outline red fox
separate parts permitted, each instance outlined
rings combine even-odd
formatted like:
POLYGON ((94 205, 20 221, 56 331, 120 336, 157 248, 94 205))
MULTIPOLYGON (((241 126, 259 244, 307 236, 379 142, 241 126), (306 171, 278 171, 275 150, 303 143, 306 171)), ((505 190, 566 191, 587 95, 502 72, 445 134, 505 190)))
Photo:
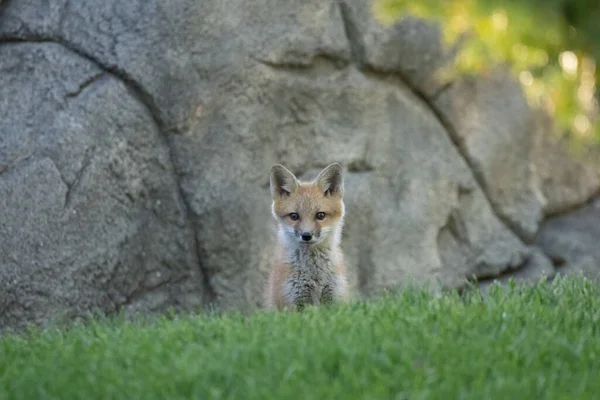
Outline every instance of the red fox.
POLYGON ((280 164, 273 165, 270 175, 270 186, 272 198, 272 214, 278 223, 278 243, 272 264, 265 293, 265 307, 280 309, 288 308, 301 310, 308 305, 330 304, 334 302, 345 301, 348 295, 343 256, 340 246, 345 210, 343 199, 344 187, 341 164, 333 163, 323 169, 312 182, 301 182, 287 169, 280 164))

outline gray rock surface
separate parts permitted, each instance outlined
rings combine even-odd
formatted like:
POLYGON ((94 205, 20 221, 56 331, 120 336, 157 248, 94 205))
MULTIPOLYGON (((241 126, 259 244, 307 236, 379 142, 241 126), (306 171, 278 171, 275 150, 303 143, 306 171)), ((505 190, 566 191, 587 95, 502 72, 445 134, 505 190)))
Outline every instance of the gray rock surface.
POLYGON ((26 322, 39 322, 62 313, 72 317, 96 309, 110 312, 126 309, 164 310, 169 306, 192 307, 202 305, 203 287, 194 244, 174 177, 168 150, 149 113, 121 82, 58 44, 15 43, 0 45, 0 207, 2 211, 0 236, 0 327, 19 326, 26 322))
POLYGON ((500 276, 482 280, 478 282, 478 286, 484 294, 490 290, 491 285, 497 284, 506 285, 512 280, 516 283, 521 284, 533 284, 544 281, 548 281, 556 276, 556 270, 550 258, 537 247, 531 247, 531 255, 527 262, 519 269, 512 271, 508 271, 500 276))
POLYGON ((347 34, 351 42, 352 55, 355 61, 363 70, 386 74, 393 74, 402 76, 406 83, 420 93, 429 97, 434 97, 448 83, 441 73, 443 68, 450 65, 455 54, 456 45, 451 48, 443 45, 441 38, 441 27, 434 22, 407 16, 389 26, 381 23, 374 15, 372 10, 373 2, 361 0, 341 0, 340 5, 347 34))
POLYGON ((535 115, 528 106, 520 86, 505 72, 497 72, 487 77, 467 77, 454 83, 438 97, 435 104, 449 124, 451 134, 472 167, 499 216, 509 226, 525 241, 532 242, 542 219, 546 200, 542 193, 537 175, 533 166, 533 153, 535 142, 535 115))
POLYGON ((538 244, 553 261, 559 274, 581 274, 600 283, 600 198, 597 198, 584 207, 564 215, 549 218, 541 227, 537 240, 538 244))
POLYGON ((536 142, 533 155, 533 163, 543 196, 547 199, 544 209, 546 216, 567 211, 583 205, 591 198, 600 191, 600 152, 596 149, 592 148, 588 154, 575 154, 564 138, 559 138, 550 118, 541 114, 536 117, 536 142))
MULTIPOLYGON (((6 2, 0 8, 0 201, 4 214, 0 237, 0 328, 44 321, 61 314, 75 317, 95 308, 109 313, 120 310, 161 311, 170 306, 182 309, 213 305, 248 310, 260 306, 274 235, 268 186, 270 165, 281 162, 298 176, 308 175, 334 160, 346 167, 347 219, 343 241, 353 294, 368 296, 412 282, 431 282, 434 287, 460 287, 471 277, 494 277, 541 260, 536 249, 522 243, 536 233, 544 206, 536 196, 531 157, 536 142, 528 138, 530 113, 517 92, 486 81, 474 88, 457 83, 449 88, 436 79, 436 71, 448 62, 450 52, 442 48, 437 26, 410 17, 389 28, 376 25, 366 1, 162 1, 31 0, 6 2), (471 104, 474 90, 485 102, 471 104)), ((542 192, 551 197, 555 185, 546 179, 542 192)), ((588 191, 582 190, 575 200, 582 201, 588 191)), ((555 201, 574 204, 573 199, 555 201)))

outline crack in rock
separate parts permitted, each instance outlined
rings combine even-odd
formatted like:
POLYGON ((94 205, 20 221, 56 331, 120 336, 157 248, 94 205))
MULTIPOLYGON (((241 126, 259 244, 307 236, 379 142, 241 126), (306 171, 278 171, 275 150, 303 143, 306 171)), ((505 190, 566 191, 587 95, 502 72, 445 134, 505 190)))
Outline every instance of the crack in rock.
POLYGON ((305 71, 314 69, 316 64, 320 63, 323 64, 330 64, 333 68, 340 69, 344 68, 349 64, 348 60, 331 54, 321 53, 316 53, 309 58, 306 62, 291 61, 281 62, 271 60, 250 55, 249 58, 261 64, 263 64, 273 69, 291 71, 295 70, 300 71, 305 71))
POLYGON ((85 152, 82 163, 81 168, 78 170, 74 179, 70 184, 66 182, 67 188, 64 204, 63 208, 66 209, 70 208, 72 200, 72 196, 75 192, 79 186, 81 181, 82 177, 87 169, 91 164, 91 159, 90 154, 93 150, 93 148, 88 148, 85 152))
POLYGON ((564 216, 584 208, 590 205, 596 201, 600 196, 600 189, 599 189, 592 193, 588 199, 582 202, 574 204, 569 207, 565 207, 557 211, 545 213, 544 216, 544 220, 551 218, 564 216))
MULTIPOLYGON (((199 253, 199 249, 196 223, 190 219, 192 212, 191 208, 183 192, 176 169, 174 161, 173 147, 167 137, 168 129, 159 117, 159 109, 150 93, 145 90, 131 75, 116 66, 110 66, 105 64, 97 58, 81 49, 72 45, 66 41, 50 37, 36 36, 23 38, 19 37, 0 37, 0 44, 10 43, 14 44, 23 43, 52 43, 60 46, 75 54, 91 63, 104 72, 102 73, 112 76, 124 84, 125 88, 131 93, 134 98, 144 105, 161 135, 164 144, 168 150, 169 159, 173 172, 173 178, 177 186, 180 204, 185 213, 184 217, 189 229, 193 235, 194 252, 196 257, 197 266, 201 274, 205 291, 205 296, 209 302, 215 298, 215 293, 207 275, 201 263, 201 258, 199 253)), ((83 89, 101 77, 99 76, 83 83, 76 95, 83 89)))
POLYGON ((83 82, 81 83, 76 91, 68 93, 64 96, 67 98, 73 98, 79 96, 85 89, 93 84, 102 78, 106 76, 106 73, 102 71, 102 72, 93 75, 88 78, 83 82))
POLYGON ((450 81, 437 88, 434 93, 432 93, 428 100, 432 106, 433 108, 433 103, 445 92, 451 88, 453 86, 454 82, 450 81))
POLYGON ((351 61, 360 64, 364 62, 366 53, 364 41, 363 41, 350 7, 345 1, 340 0, 338 3, 340 10, 340 16, 341 14, 345 34, 349 44, 351 52, 351 61))
POLYGON ((12 162, 5 164, 0 164, 0 175, 2 175, 20 166, 29 162, 33 158, 33 154, 28 154, 24 156, 12 161, 12 162))
POLYGON ((160 282, 154 285, 148 286, 142 285, 136 288, 129 294, 125 296, 124 300, 115 305, 116 307, 116 314, 131 304, 142 294, 158 290, 167 286, 181 283, 188 278, 185 274, 180 277, 174 278, 170 278, 166 280, 160 282))

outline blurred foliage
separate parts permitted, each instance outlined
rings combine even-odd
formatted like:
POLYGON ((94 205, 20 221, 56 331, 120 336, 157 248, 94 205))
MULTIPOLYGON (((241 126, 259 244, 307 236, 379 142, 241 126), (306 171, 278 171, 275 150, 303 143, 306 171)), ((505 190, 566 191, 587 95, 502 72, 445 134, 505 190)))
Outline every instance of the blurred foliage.
POLYGON ((596 90, 596 82, 600 76, 596 64, 600 57, 600 0, 421 0, 417 2, 405 0, 374 0, 375 15, 384 23, 392 23, 407 15, 438 20, 441 24, 445 41, 450 44, 460 41, 461 46, 451 70, 452 73, 480 73, 499 63, 508 64, 521 83, 532 106, 546 108, 566 131, 582 138, 600 139, 600 125, 598 121, 598 94, 596 90))

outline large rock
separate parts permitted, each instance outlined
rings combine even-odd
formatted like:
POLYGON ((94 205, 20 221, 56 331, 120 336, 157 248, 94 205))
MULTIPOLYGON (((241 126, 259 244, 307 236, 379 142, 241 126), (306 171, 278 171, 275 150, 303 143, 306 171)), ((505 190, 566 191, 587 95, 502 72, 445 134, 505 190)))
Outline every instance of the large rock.
POLYGON ((0 16, 0 37, 16 40, 56 41, 88 57, 133 85, 140 93, 166 131, 175 133, 193 130, 202 106, 220 92, 219 85, 228 85, 231 67, 236 70, 247 57, 268 60, 304 64, 311 63, 312 58, 322 54, 343 60, 350 55, 338 4, 334 1, 308 1, 301 4, 291 0, 260 0, 249 2, 242 0, 183 1, 135 0, 125 2, 114 0, 99 2, 95 0, 29 0, 11 3, 0 16))
POLYGON ((231 90, 204 108, 200 133, 182 136, 175 141, 178 154, 185 158, 203 152, 186 170, 182 185, 201 229, 197 230, 204 266, 219 303, 239 307, 259 303, 273 238, 268 187, 268 171, 273 162, 282 162, 299 176, 335 159, 347 167, 347 224, 343 243, 356 293, 370 294, 411 281, 440 280, 434 284, 451 286, 460 285, 471 275, 494 275, 508 268, 515 268, 522 264, 528 252, 518 239, 496 219, 467 166, 456 151, 441 125, 430 110, 400 82, 365 76, 352 66, 340 70, 322 60, 313 67, 303 71, 250 63, 232 77, 231 90), (448 225, 459 225, 457 233, 448 225))
POLYGON ((556 127, 549 117, 540 113, 537 117, 536 142, 533 155, 533 162, 543 195, 547 200, 544 211, 547 216, 571 210, 584 204, 600 190, 600 152, 596 149, 592 148, 588 154, 575 154, 571 144, 564 138, 560 138, 556 131, 556 127))
POLYGON ((542 226, 537 239, 538 245, 551 257, 558 269, 558 274, 581 274, 600 283, 600 198, 596 198, 588 205, 568 214, 548 219, 542 226))
POLYGON ((444 121, 452 138, 471 167, 497 213, 505 223, 525 241, 532 243, 544 215, 580 205, 600 189, 598 169, 566 154, 565 145, 555 143, 552 133, 555 128, 547 117, 531 110, 517 81, 505 70, 499 69, 489 76, 466 77, 449 83, 453 59, 461 45, 460 39, 450 47, 442 44, 440 26, 432 22, 406 16, 390 26, 384 26, 374 18, 371 3, 360 0, 343 0, 340 4, 347 34, 351 42, 353 61, 367 74, 373 72, 400 76, 420 95, 427 99, 433 109, 444 121))
MULTIPOLYGON (((346 166, 348 212, 343 244, 355 295, 370 295, 408 283, 430 281, 436 287, 458 287, 471 277, 493 277, 529 264, 532 251, 497 216, 486 196, 494 198, 493 206, 523 204, 515 217, 524 216, 527 230, 539 219, 539 205, 531 206, 530 190, 521 198, 490 191, 498 178, 503 185, 509 178, 491 174, 498 160, 484 161, 474 175, 468 151, 456 147, 428 98, 441 90, 434 73, 448 61, 436 26, 410 18, 389 29, 375 24, 366 1, 163 1, 104 1, 31 0, 8 2, 0 11, 0 43, 0 172, 0 199, 7 221, 0 228, 0 287, 6 295, 0 299, 0 320, 4 326, 43 320, 65 311, 75 316, 93 307, 110 312, 124 308, 146 310, 193 307, 199 304, 250 309, 260 305, 274 236, 268 187, 269 168, 280 162, 302 177, 334 160, 346 166)), ((504 133, 485 154, 505 154, 515 146, 529 146, 526 138, 504 133)), ((493 113, 482 113, 484 131, 471 133, 481 144, 489 134, 486 123, 511 124, 493 113)), ((510 178, 529 177, 528 162, 513 156, 510 178)), ((521 106, 522 100, 511 91, 498 92, 507 109, 521 106)), ((448 110, 465 101, 456 96, 447 103, 448 110)))
POLYGON ((434 97, 448 82, 442 73, 446 67, 451 66, 457 45, 450 48, 444 45, 442 40, 441 27, 435 22, 408 16, 402 18, 389 26, 381 23, 375 16, 373 10, 373 2, 361 0, 339 0, 346 33, 350 41, 350 45, 354 62, 366 72, 373 71, 380 73, 400 75, 413 88, 419 93, 429 97, 434 97))
POLYGON ((186 221, 167 147, 147 109, 129 92, 126 86, 88 61, 56 44, 24 44, 0 45, 0 203, 3 215, 0 230, 0 329, 29 322, 39 322, 58 315, 77 316, 91 310, 117 311, 121 309, 164 310, 169 306, 192 307, 202 304, 203 289, 193 235, 186 221))
MULTIPOLYGON (((352 68, 321 76, 289 74, 277 72, 270 84, 276 92, 269 96, 293 113, 299 99, 308 99, 302 121, 293 122, 292 116, 281 115, 275 106, 256 114, 261 127, 258 131, 277 131, 283 144, 294 141, 295 154, 280 153, 279 159, 287 161, 293 171, 304 171, 320 165, 320 160, 339 160, 350 169, 347 178, 347 221, 343 245, 347 252, 348 262, 355 277, 351 281, 365 294, 395 287, 409 281, 440 280, 432 283, 448 286, 461 285, 466 277, 494 275, 508 268, 520 266, 528 253, 514 235, 498 222, 467 166, 456 151, 441 125, 427 106, 399 82, 365 76, 352 68), (310 131, 319 138, 315 146, 310 131), (337 90, 339 94, 331 97, 331 92, 337 90)), ((279 146, 282 152, 288 152, 287 146, 279 146)))
POLYGON ((535 115, 529 107, 520 87, 507 72, 498 71, 487 77, 466 77, 454 83, 439 95, 435 103, 436 107, 448 122, 450 132, 458 146, 469 162, 498 214, 507 225, 511 228, 525 241, 532 242, 542 219, 546 200, 541 190, 539 180, 533 167, 533 152, 535 148, 535 115))

